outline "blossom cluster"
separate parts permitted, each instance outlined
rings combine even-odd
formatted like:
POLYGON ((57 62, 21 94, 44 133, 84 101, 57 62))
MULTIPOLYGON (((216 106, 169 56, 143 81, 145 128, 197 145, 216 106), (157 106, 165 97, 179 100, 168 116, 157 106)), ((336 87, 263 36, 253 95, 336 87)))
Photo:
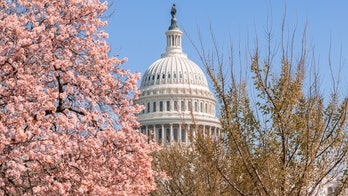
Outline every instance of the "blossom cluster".
POLYGON ((110 48, 104 39, 108 36, 106 32, 98 30, 107 23, 100 18, 108 7, 106 2, 95 0, 67 0, 61 1, 39 0, 4 0, 0 5, 0 170, 0 195, 41 195, 45 194, 54 195, 138 195, 148 193, 155 188, 154 177, 159 174, 151 168, 151 158, 150 153, 157 149, 156 143, 148 143, 145 137, 138 132, 139 124, 135 115, 144 108, 133 104, 132 99, 139 94, 136 84, 140 76, 122 68, 121 64, 125 63, 126 59, 121 60, 107 56, 110 48))

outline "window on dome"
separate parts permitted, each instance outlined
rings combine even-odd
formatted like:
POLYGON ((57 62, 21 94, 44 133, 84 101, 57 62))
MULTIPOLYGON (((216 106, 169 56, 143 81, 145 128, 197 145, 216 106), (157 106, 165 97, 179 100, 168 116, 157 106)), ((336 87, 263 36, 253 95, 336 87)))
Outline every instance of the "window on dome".
POLYGON ((163 103, 164 102, 160 101, 160 112, 163 112, 163 103))
POLYGON ((162 77, 162 79, 165 79, 165 74, 163 74, 162 77))
POLYGON ((176 101, 174 101, 174 111, 178 111, 178 102, 176 101))
POLYGON ((174 73, 174 78, 176 78, 176 73, 174 73))
POLYGON ((181 111, 185 111, 185 102, 183 101, 181 101, 181 111))
POLYGON ((203 103, 201 101, 200 106, 200 112, 203 112, 203 103))
POLYGON ((160 77, 160 75, 157 75, 157 79, 161 78, 160 77))
POLYGON ((163 130, 161 129, 159 129, 158 136, 159 141, 162 141, 163 134, 162 133, 163 130))
POLYGON ((207 113, 207 103, 205 103, 205 113, 207 113))
POLYGON ((188 111, 192 111, 192 104, 190 100, 188 103, 188 111))
POLYGON ((328 187, 327 191, 328 189, 328 195, 334 195, 335 190, 334 192, 335 189, 332 187, 328 187))
POLYGON ((184 142, 185 142, 186 138, 185 131, 184 129, 181 129, 181 141, 184 142))
POLYGON ((180 78, 182 78, 183 77, 181 73, 180 74, 180 78))
POLYGON ((155 78, 155 76, 153 74, 152 80, 156 79, 155 78))
POLYGON ((147 113, 150 113, 150 103, 147 103, 147 113))
POLYGON ((166 104, 167 111, 170 111, 170 101, 167 101, 166 104))
POLYGON ((153 102, 153 112, 156 112, 156 102, 153 102))
POLYGON ((177 128, 174 128, 173 132, 174 140, 175 141, 177 142, 178 140, 178 132, 177 128))
POLYGON ((195 110, 195 112, 198 112, 198 103, 196 101, 194 104, 195 110))
POLYGON ((170 130, 168 127, 166 130, 166 135, 165 133, 166 137, 166 142, 170 142, 170 130))
POLYGON ((170 78, 170 73, 168 73, 168 78, 170 78))

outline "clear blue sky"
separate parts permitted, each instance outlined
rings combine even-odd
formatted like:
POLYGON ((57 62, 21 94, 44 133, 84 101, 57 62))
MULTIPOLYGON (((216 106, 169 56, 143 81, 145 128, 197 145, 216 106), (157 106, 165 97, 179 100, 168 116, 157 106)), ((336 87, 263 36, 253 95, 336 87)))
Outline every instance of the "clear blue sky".
MULTIPOLYGON (((279 30, 285 9, 288 28, 298 27, 298 35, 302 34, 303 28, 307 23, 308 35, 308 46, 315 48, 316 60, 321 72, 321 80, 329 80, 328 69, 328 55, 331 38, 332 60, 337 72, 341 55, 344 68, 342 72, 343 86, 347 91, 348 61, 348 0, 325 1, 311 0, 291 0, 287 1, 279 0, 207 0, 203 1, 175 0, 150 0, 146 1, 126 0, 114 0, 115 13, 108 20, 110 25, 106 28, 109 33, 108 43, 112 46, 112 55, 122 57, 128 57, 129 61, 124 66, 134 72, 144 73, 147 67, 159 58, 165 49, 166 39, 165 34, 170 24, 170 9, 174 2, 177 8, 177 19, 180 29, 186 32, 197 41, 198 29, 202 32, 204 40, 210 41, 209 25, 212 25, 217 39, 221 44, 228 45, 229 39, 246 47, 248 39, 253 39, 257 32, 259 40, 264 40, 264 34, 267 23, 271 21, 274 31, 274 39, 280 39, 279 30), (339 54, 342 48, 342 55, 339 54)), ((198 55, 184 34, 183 41, 183 48, 188 57, 199 65, 198 55)))

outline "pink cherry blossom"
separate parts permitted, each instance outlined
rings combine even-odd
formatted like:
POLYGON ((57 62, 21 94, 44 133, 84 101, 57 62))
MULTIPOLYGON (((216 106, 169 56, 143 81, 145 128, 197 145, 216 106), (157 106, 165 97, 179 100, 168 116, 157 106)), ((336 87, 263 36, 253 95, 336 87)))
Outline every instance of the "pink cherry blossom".
POLYGON ((104 39, 109 35, 99 28, 108 24, 100 18, 107 8, 107 1, 91 0, 69 0, 61 1, 39 0, 2 0, 0 4, 0 169, 0 195, 145 195, 156 188, 155 183, 155 176, 166 178, 164 174, 151 168, 152 158, 150 154, 159 148, 154 142, 147 142, 147 138, 138 131, 139 125, 136 116, 144 107, 133 104, 132 99, 138 97, 137 83, 141 74, 134 74, 120 66, 126 62, 128 58, 120 59, 108 56, 110 48, 104 39))

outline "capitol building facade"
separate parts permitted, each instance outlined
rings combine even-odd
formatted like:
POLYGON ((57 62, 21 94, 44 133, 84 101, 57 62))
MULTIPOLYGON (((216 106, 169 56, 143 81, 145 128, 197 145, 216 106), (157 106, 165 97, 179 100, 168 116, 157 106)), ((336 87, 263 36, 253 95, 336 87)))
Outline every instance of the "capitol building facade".
POLYGON ((154 137, 161 144, 171 144, 175 142, 185 143, 189 143, 191 136, 195 137, 199 131, 205 136, 215 138, 219 136, 221 131, 220 123, 215 111, 216 101, 212 93, 209 89, 207 80, 202 70, 199 66, 189 59, 182 49, 182 32, 177 25, 175 14, 176 10, 172 11, 171 25, 166 33, 167 41, 166 49, 159 59, 149 66, 142 78, 140 88, 142 93, 134 103, 144 105, 145 109, 139 114, 139 121, 142 125, 140 130, 150 138, 154 137))

